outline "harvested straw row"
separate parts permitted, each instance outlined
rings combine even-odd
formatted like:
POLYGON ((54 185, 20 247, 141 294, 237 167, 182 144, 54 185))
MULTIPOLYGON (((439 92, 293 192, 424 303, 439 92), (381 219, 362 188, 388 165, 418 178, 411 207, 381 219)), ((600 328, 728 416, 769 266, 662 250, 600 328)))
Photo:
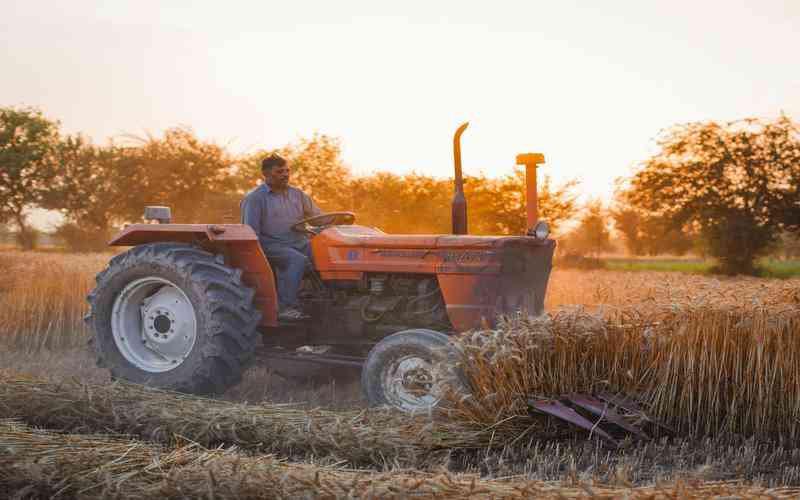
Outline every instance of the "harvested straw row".
POLYGON ((57 491, 60 495, 78 498, 112 497, 126 500, 153 498, 212 498, 216 499, 311 498, 621 498, 653 499, 710 497, 787 498, 800 493, 799 489, 781 488, 769 489, 741 483, 713 483, 691 482, 633 488, 586 484, 563 485, 551 482, 516 480, 493 481, 481 480, 473 475, 436 474, 402 471, 379 473, 283 462, 269 456, 244 456, 232 449, 205 450, 196 445, 167 450, 155 445, 106 436, 58 434, 35 430, 13 421, 1 421, 0 426, 0 491, 10 495, 18 493, 24 488, 27 494, 50 495, 57 491))
POLYGON ((589 314, 581 308, 563 309, 551 317, 507 319, 497 330, 462 336, 458 341, 463 354, 461 366, 473 396, 447 395, 450 417, 480 430, 494 425, 496 438, 503 441, 542 425, 539 417, 531 414, 525 401, 532 396, 548 398, 576 392, 611 391, 637 397, 656 418, 691 436, 735 433, 773 439, 797 439, 800 435, 800 308, 782 305, 749 307, 691 303, 630 309, 606 309, 603 313, 589 314))
POLYGON ((390 411, 335 411, 299 409, 290 405, 234 403, 168 392, 120 382, 109 384, 86 384, 72 380, 59 383, 20 379, 11 374, 0 374, 0 418, 17 418, 34 425, 72 432, 111 432, 136 436, 170 445, 180 438, 208 447, 225 444, 255 451, 277 453, 290 458, 324 457, 331 461, 344 461, 355 466, 393 467, 417 464, 426 457, 423 452, 432 447, 425 442, 431 434, 426 427, 430 422, 426 419, 409 419, 390 411))
POLYGON ((66 382, 58 384, 0 377, 0 417, 17 417, 35 425, 73 431, 114 431, 170 444, 177 435, 207 446, 225 444, 292 457, 321 456, 359 466, 418 465, 437 449, 500 447, 562 431, 545 417, 531 413, 527 405, 528 397, 555 397, 569 393, 608 390, 638 397, 656 418, 691 436, 734 433, 774 439, 796 439, 800 434, 800 317, 796 310, 694 306, 652 307, 645 317, 640 310, 609 310, 604 317, 578 309, 562 310, 551 318, 521 318, 503 323, 497 330, 462 336, 460 343, 464 356, 461 367, 471 388, 471 396, 448 394, 447 420, 408 419, 386 411, 308 411, 284 405, 246 405, 199 398, 119 383, 104 386, 66 382))

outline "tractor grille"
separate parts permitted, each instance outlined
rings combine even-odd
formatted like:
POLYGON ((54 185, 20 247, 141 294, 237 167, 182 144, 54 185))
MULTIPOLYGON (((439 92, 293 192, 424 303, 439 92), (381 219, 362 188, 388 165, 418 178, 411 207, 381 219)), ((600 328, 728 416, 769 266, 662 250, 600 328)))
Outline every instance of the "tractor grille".
POLYGON ((513 314, 518 312, 529 315, 540 315, 544 310, 544 301, 552 265, 553 256, 555 248, 555 241, 548 240, 534 244, 521 244, 504 246, 501 256, 502 261, 495 307, 496 314, 513 314))

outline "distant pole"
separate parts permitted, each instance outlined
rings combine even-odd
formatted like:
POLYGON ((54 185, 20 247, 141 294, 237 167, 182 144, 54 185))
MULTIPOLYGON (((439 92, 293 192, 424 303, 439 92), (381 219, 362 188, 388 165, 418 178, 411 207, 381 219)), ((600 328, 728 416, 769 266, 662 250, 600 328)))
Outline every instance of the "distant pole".
POLYGON ((527 227, 530 230, 535 226, 539 219, 537 177, 537 169, 539 164, 545 163, 544 155, 540 153, 526 153, 517 155, 516 160, 516 164, 521 165, 525 165, 526 199, 526 205, 527 227))

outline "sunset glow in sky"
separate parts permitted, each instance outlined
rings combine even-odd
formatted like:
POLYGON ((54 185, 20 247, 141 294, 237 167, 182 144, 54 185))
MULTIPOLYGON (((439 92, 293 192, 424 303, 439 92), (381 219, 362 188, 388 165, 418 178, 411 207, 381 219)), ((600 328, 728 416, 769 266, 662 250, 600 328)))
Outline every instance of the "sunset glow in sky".
POLYGON ((452 175, 451 133, 463 120, 472 122, 462 139, 465 172, 499 175, 511 171, 516 153, 539 150, 547 156, 546 172, 557 180, 578 179, 586 196, 609 196, 614 178, 629 173, 634 163, 646 157, 659 130, 677 122, 777 115, 781 110, 800 120, 800 1, 480 1, 280 1, 88 1, 54 2, 5 0, 0 27, 0 105, 34 105, 61 122, 66 132, 85 132, 98 142, 122 133, 159 132, 177 124, 191 125, 202 138, 224 143, 237 152, 276 147, 316 131, 342 138, 345 159, 358 174, 380 169, 401 173, 413 170, 439 176, 452 175))

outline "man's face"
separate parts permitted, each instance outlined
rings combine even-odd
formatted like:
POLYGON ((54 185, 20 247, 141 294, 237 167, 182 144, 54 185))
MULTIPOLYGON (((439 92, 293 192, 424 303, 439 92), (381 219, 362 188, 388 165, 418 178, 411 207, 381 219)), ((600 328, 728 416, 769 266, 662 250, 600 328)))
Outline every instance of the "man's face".
POLYGON ((285 189, 288 185, 290 170, 287 164, 280 166, 275 166, 266 171, 266 181, 273 189, 285 189))

